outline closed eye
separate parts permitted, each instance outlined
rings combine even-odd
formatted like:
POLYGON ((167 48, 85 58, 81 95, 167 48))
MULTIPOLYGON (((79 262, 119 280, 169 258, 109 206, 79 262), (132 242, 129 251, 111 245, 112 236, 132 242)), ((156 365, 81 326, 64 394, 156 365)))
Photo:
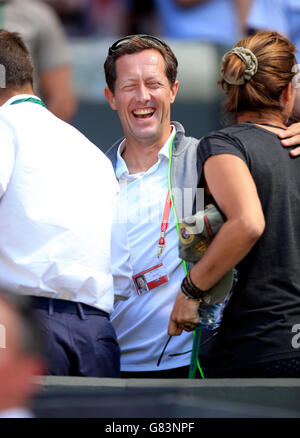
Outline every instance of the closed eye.
POLYGON ((125 90, 125 91, 134 89, 136 86, 135 84, 130 84, 123 86, 123 90, 125 90))
POLYGON ((160 87, 161 84, 158 82, 150 82, 152 83, 148 83, 147 86, 151 88, 156 88, 160 87))

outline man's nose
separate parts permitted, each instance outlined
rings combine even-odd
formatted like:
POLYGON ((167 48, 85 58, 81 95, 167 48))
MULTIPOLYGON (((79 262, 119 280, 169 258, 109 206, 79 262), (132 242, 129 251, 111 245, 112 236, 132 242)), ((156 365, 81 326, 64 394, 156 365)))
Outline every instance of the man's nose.
POLYGON ((142 102, 146 102, 150 100, 150 94, 148 88, 145 84, 140 84, 137 91, 137 99, 142 102))

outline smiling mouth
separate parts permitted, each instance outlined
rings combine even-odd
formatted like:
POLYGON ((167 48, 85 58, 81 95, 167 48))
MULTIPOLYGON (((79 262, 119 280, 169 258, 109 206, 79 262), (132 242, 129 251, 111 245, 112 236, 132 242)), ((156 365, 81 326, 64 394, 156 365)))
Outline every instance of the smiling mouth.
POLYGON ((142 119, 146 119, 152 117, 155 111, 155 109, 151 108, 145 108, 143 109, 137 109, 132 111, 133 114, 135 118, 142 119))

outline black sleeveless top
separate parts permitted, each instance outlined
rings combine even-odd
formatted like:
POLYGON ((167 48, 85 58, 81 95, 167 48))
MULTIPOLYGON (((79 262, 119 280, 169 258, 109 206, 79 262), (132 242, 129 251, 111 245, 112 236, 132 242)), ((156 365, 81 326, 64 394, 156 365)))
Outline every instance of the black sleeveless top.
POLYGON ((232 154, 241 158, 247 165, 256 184, 266 221, 266 227, 263 235, 237 267, 238 273, 238 282, 233 295, 224 313, 219 336, 218 366, 222 369, 229 369, 283 358, 300 357, 300 342, 295 343, 295 325, 300 324, 300 159, 289 156, 289 149, 282 147, 277 135, 265 129, 249 123, 242 123, 211 133, 200 141, 198 149, 198 159, 201 166, 210 155, 223 154, 232 154))

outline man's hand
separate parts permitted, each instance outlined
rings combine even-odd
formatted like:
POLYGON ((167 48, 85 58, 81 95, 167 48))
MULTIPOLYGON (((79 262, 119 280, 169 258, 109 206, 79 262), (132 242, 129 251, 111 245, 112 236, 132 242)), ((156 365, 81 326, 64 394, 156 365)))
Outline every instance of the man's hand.
POLYGON ((171 314, 169 323, 168 330, 169 335, 174 336, 181 335, 182 331, 184 330, 188 332, 193 331, 195 327, 199 322, 200 318, 198 312, 199 305, 200 301, 186 299, 180 291, 177 297, 171 314))
POLYGON ((286 147, 297 146, 298 146, 290 151, 290 155, 294 157, 299 156, 300 156, 300 122, 291 125, 285 130, 284 130, 278 134, 278 135, 281 140, 281 144, 286 147))

